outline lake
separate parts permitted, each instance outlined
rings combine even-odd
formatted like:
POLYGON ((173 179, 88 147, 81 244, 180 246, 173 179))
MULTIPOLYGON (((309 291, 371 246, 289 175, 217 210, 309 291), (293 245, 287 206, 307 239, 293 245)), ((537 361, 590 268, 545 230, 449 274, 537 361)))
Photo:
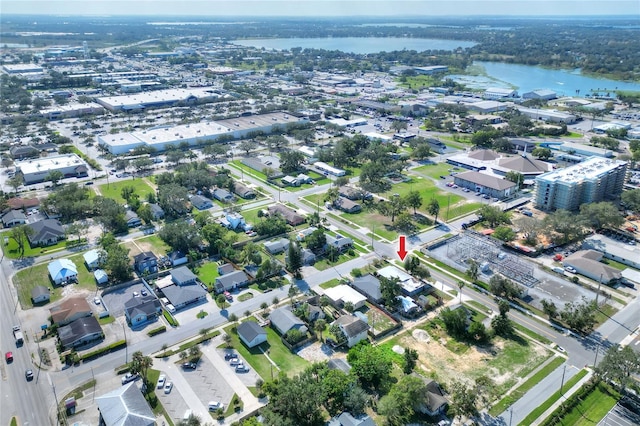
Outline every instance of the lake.
POLYGON ((517 89, 520 95, 527 92, 538 89, 549 89, 555 91, 560 96, 575 96, 578 89, 580 96, 584 96, 594 90, 599 90, 600 95, 619 90, 640 91, 640 82, 625 82, 582 75, 579 70, 556 70, 535 66, 490 62, 475 61, 473 65, 483 67, 486 76, 479 76, 453 75, 448 77, 474 88, 501 87, 517 89))
POLYGON ((244 46, 280 50, 287 50, 295 47, 330 50, 339 50, 344 52, 360 54, 378 53, 383 51, 387 52, 406 49, 418 51, 433 50, 444 50, 451 51, 460 47, 465 48, 478 44, 471 41, 464 41, 435 39, 413 38, 369 37, 339 37, 337 38, 287 38, 235 40, 231 43, 244 46))

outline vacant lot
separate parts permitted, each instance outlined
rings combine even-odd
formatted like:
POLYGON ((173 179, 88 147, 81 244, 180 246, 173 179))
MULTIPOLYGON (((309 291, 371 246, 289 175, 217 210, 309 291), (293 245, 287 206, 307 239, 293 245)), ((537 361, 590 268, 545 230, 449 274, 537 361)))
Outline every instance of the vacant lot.
POLYGON ((145 237, 141 238, 124 243, 124 246, 129 249, 129 256, 132 257, 138 254, 146 251, 150 251, 159 256, 166 255, 170 248, 161 238, 156 235, 152 235, 145 237))
POLYGON ((426 325, 398 336, 383 345, 392 348, 396 345, 417 350, 419 355, 418 366, 430 376, 437 376, 438 380, 447 385, 457 380, 472 381, 476 378, 483 375, 492 379, 495 384, 495 395, 501 395, 548 358, 552 354, 544 348, 522 339, 512 340, 494 337, 493 344, 482 347, 478 346, 470 346, 456 341, 441 330, 437 331, 426 325))
POLYGON ((131 187, 134 189, 134 193, 138 195, 141 201, 146 199, 148 195, 155 192, 143 179, 135 179, 131 180, 126 180, 100 185, 99 190, 102 196, 113 199, 120 203, 127 203, 122 196, 122 188, 127 187, 131 187))

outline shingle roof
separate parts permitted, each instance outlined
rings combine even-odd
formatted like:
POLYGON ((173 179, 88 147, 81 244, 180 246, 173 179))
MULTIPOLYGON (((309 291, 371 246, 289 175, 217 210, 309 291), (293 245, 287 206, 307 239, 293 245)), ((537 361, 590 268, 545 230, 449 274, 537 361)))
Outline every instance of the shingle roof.
POLYGON ((216 284, 220 284, 226 288, 231 286, 235 283, 239 284, 244 283, 248 280, 248 277, 244 271, 238 270, 233 272, 220 276, 216 278, 216 284))
POLYGON ((504 190, 516 186, 514 182, 492 176, 474 171, 469 171, 455 175, 455 178, 465 180, 475 184, 481 185, 485 187, 497 190, 504 190))
POLYGON ((133 297, 129 300, 125 302, 125 310, 129 318, 134 317, 140 313, 142 313, 147 316, 155 314, 160 307, 160 301, 156 297, 149 295, 150 296, 133 297))
POLYGON ((238 335, 242 337, 246 342, 250 342, 260 335, 266 335, 267 333, 262 327, 253 321, 246 321, 239 325, 237 328, 238 335))
POLYGON ((304 325, 304 322, 299 318, 294 315, 288 307, 283 307, 273 310, 269 316, 271 324, 275 326, 281 333, 285 333, 297 325, 304 325))
POLYGON ((380 283, 379 279, 374 276, 369 274, 363 276, 355 278, 352 285, 359 291, 369 297, 375 301, 383 299, 380 288, 380 283))
POLYGON ((499 156, 496 152, 489 150, 483 149, 479 149, 481 150, 476 150, 467 155, 469 156, 468 157, 478 160, 483 161, 491 161, 496 159, 500 157, 499 156))
POLYGON ((177 284, 190 282, 194 281, 198 278, 189 268, 185 266, 181 266, 171 271, 172 280, 177 284))
POLYGON ((12 210, 3 215, 2 217, 2 221, 5 225, 12 222, 17 221, 21 221, 24 223, 26 220, 26 215, 22 212, 18 210, 12 210))
POLYGON ((151 259, 156 260, 157 260, 157 257, 153 252, 149 251, 145 251, 134 256, 134 261, 137 265, 137 263, 141 263, 151 259))
POLYGON ((146 400, 134 382, 130 383, 104 395, 95 398, 101 415, 107 426, 155 426, 155 416, 146 400))
POLYGON ((34 287, 31 291, 31 297, 35 299, 39 296, 44 295, 50 296, 50 291, 47 287, 39 285, 39 286, 34 287))
POLYGON ((343 315, 336 320, 336 323, 342 326, 343 331, 347 337, 354 337, 363 332, 369 329, 369 325, 360 319, 354 316, 350 315, 343 315))
POLYGON ((76 297, 71 297, 63 301, 58 305, 50 309, 53 324, 61 322, 79 312, 89 313, 91 312, 91 308, 85 298, 80 296, 74 296, 76 297))
POLYGON ((182 306, 201 298, 207 294, 206 290, 199 285, 195 284, 183 286, 171 285, 163 288, 163 292, 172 304, 177 307, 182 306))
POLYGON ((37 242, 53 238, 59 238, 65 235, 64 229, 59 221, 54 219, 44 219, 33 223, 28 225, 34 232, 28 237, 31 242, 37 242))
POLYGON ((67 325, 63 326, 58 329, 58 336, 63 346, 69 346, 85 336, 103 332, 98 321, 95 317, 89 316, 76 319, 67 325))

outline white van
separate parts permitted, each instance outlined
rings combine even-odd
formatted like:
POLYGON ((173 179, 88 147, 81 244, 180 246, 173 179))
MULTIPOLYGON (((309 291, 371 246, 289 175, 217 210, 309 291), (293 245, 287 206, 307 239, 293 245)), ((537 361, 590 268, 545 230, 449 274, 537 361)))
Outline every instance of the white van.
POLYGON ((167 305, 165 306, 167 310, 171 313, 175 313, 176 312, 176 308, 170 303, 169 304, 165 304, 167 305))
POLYGON ((187 409, 184 414, 183 417, 183 421, 188 421, 192 413, 192 410, 188 409, 187 409))
POLYGON ((565 272, 563 268, 561 267, 554 267, 553 266, 552 271, 562 275, 565 275, 565 272))

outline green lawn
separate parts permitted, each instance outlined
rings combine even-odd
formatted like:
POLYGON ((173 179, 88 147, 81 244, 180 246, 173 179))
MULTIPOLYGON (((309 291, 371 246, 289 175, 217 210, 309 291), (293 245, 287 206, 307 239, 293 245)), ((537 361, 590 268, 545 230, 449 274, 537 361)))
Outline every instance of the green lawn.
POLYGON ((604 382, 600 382, 588 396, 587 396, 572 410, 560 421, 559 425, 568 426, 585 426, 598 425, 601 420, 605 417, 611 408, 616 404, 620 397, 617 392, 604 382))
POLYGON ((396 193, 403 197, 407 195, 411 190, 419 191, 423 201, 422 208, 418 210, 426 211, 426 208, 431 200, 435 198, 438 202, 440 206, 440 212, 443 214, 448 206, 452 207, 464 199, 461 196, 443 191, 436 186, 433 182, 428 179, 419 176, 417 177, 412 177, 410 181, 393 185, 391 190, 381 195, 385 198, 389 199, 396 193))
POLYGON ((99 191, 104 197, 111 198, 120 203, 126 203, 121 194, 122 188, 129 186, 133 187, 136 194, 138 194, 140 200, 145 200, 148 195, 155 192, 143 179, 133 179, 104 184, 99 186, 99 191))
MULTIPOLYGON (((272 365, 262 351, 268 352, 269 356, 276 364, 280 370, 289 376, 299 373, 308 366, 308 361, 291 352, 281 341, 279 335, 270 327, 263 328, 267 331, 267 342, 261 344, 253 348, 248 348, 240 341, 236 331, 232 330, 233 326, 227 326, 224 331, 232 337, 232 345, 261 377, 266 381, 272 379, 272 372, 274 379, 279 373, 278 369, 272 365)), ((225 347, 224 343, 221 347, 225 347)))
MULTIPOLYGON (((45 247, 37 247, 31 248, 28 242, 26 243, 23 257, 33 257, 42 256, 66 248, 67 241, 63 240, 54 245, 45 247)), ((6 245, 2 244, 2 249, 6 257, 12 259, 16 259, 20 257, 17 244, 14 239, 9 237, 9 232, 5 232, 4 237, 9 239, 6 245)))
POLYGON ((340 279, 336 278, 334 278, 324 283, 320 284, 320 287, 324 289, 327 289, 335 287, 341 284, 342 282, 340 279))
POLYGON ((353 257, 346 252, 340 255, 335 262, 330 262, 325 258, 318 260, 314 265, 315 268, 321 271, 330 268, 354 259, 360 256, 359 251, 354 251, 353 257))
POLYGON ((158 256, 166 255, 166 253, 170 251, 170 247, 157 235, 152 235, 144 237, 123 243, 125 247, 129 249, 129 256, 132 257, 144 251, 151 251, 158 256))
MULTIPOLYGON (((244 173, 249 174, 257 178, 266 182, 267 182, 267 176, 263 173, 259 171, 257 171, 245 165, 239 160, 233 160, 230 164, 237 168, 238 169, 244 171, 244 173)), ((265 166, 266 169, 269 166, 265 166)))
POLYGON ((438 177, 441 175, 449 176, 449 170, 460 171, 461 169, 446 163, 436 163, 434 164, 430 164, 410 169, 409 173, 414 172, 424 175, 426 175, 436 180, 440 178, 438 177))
POLYGON ((208 262, 198 267, 197 275, 199 280, 204 283, 209 285, 210 283, 212 286, 218 276, 219 276, 218 269, 218 264, 215 262, 208 262))
MULTIPOLYGON (((31 290, 37 286, 43 286, 51 289, 51 303, 61 298, 62 287, 58 286, 54 287, 49 277, 47 268, 48 262, 46 262, 29 268, 23 269, 14 275, 13 282, 17 289, 19 301, 23 309, 29 309, 33 307, 31 299, 31 290)), ((76 265, 78 272, 78 283, 74 285, 80 288, 95 291, 97 287, 93 274, 87 270, 81 253, 72 256, 68 257, 76 265)))

